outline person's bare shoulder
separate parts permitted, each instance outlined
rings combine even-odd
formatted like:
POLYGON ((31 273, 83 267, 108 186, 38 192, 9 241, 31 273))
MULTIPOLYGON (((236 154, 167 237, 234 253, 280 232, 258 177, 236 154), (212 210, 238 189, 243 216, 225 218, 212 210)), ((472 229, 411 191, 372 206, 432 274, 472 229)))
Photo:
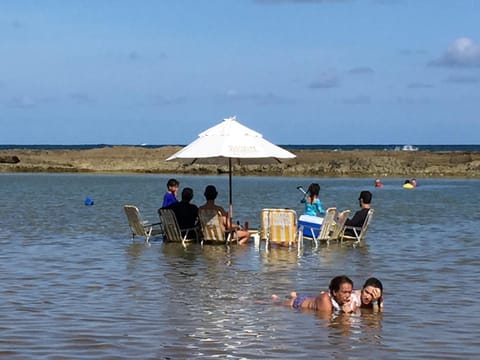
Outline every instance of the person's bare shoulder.
POLYGON ((315 305, 316 303, 316 309, 317 311, 326 312, 331 312, 332 310, 332 306, 329 294, 326 292, 321 292, 316 298, 315 305))

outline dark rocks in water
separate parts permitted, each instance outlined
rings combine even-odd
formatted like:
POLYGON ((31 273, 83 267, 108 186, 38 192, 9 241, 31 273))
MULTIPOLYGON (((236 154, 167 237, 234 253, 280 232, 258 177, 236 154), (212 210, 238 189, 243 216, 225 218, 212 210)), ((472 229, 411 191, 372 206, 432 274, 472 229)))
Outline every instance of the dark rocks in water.
POLYGON ((0 163, 6 163, 15 164, 20 162, 20 158, 19 160, 18 156, 13 155, 15 156, 0 156, 0 163))

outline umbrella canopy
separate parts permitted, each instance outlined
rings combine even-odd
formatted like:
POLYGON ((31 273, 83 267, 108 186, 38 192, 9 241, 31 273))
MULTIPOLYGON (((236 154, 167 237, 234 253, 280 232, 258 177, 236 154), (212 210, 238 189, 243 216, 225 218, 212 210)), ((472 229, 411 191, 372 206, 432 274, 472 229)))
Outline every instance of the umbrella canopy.
POLYGON ((229 215, 231 219, 233 215, 232 196, 232 160, 243 164, 262 162, 266 160, 275 160, 280 162, 280 159, 290 159, 295 157, 295 155, 265 140, 261 134, 239 123, 234 116, 225 119, 218 124, 206 130, 199 134, 197 139, 165 160, 177 160, 181 159, 192 163, 204 161, 219 163, 229 163, 229 215))

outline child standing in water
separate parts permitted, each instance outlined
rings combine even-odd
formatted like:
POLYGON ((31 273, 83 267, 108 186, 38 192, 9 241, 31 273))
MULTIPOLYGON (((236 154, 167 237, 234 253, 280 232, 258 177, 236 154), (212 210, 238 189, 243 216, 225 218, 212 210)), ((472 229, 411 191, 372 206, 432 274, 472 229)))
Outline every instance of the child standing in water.
POLYGON ((307 191, 307 195, 305 203, 305 207, 304 214, 307 215, 315 216, 324 215, 325 211, 322 206, 320 199, 318 198, 320 190, 320 185, 317 183, 311 183, 307 191))

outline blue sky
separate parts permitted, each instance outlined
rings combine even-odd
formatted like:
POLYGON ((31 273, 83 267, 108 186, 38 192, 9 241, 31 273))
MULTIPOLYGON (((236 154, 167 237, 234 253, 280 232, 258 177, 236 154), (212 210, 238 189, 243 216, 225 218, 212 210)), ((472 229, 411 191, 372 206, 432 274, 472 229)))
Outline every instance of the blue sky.
POLYGON ((480 1, 474 0, 183 0, 69 0, 1 0, 0 8, 0 144, 186 144, 195 139, 198 133, 234 114, 240 122, 264 134, 265 138, 278 144, 480 144, 480 1))

